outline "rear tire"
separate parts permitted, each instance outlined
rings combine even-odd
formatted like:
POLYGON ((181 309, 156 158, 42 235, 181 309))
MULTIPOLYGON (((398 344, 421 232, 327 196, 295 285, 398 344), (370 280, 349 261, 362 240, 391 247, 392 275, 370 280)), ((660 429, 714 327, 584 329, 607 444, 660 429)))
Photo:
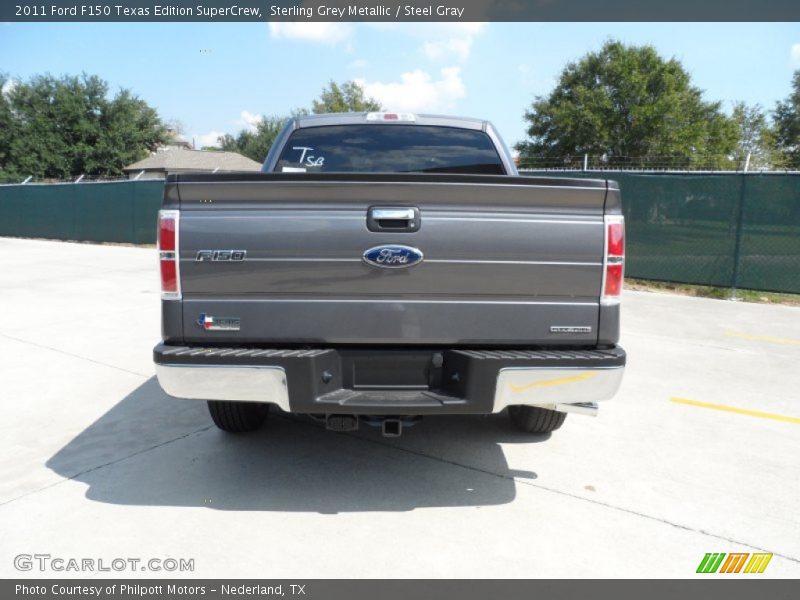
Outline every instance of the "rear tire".
POLYGON ((236 433, 251 432, 260 428, 267 416, 270 404, 254 402, 208 401, 208 407, 212 420, 218 428, 227 432, 236 433))
POLYGON ((518 405, 508 407, 508 412, 510 419, 518 429, 528 433, 549 433, 560 428, 566 419, 566 413, 537 407, 518 405))

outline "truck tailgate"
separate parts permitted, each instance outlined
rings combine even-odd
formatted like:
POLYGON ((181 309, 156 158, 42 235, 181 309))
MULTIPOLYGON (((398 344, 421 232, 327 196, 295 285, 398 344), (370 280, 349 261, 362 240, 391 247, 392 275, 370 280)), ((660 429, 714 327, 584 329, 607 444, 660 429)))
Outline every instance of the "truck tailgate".
POLYGON ((317 175, 262 174, 249 175, 179 176, 168 181, 165 195, 180 206, 179 249, 184 338, 189 343, 384 344, 424 345, 429 344, 578 345, 596 343, 604 241, 603 215, 607 192, 605 182, 486 176, 428 175, 317 175), (361 258, 368 248, 394 243, 421 250, 425 259, 412 267, 391 269, 372 266, 361 258), (367 214, 371 207, 411 207, 419 209, 418 231, 368 230, 367 214), (239 329, 206 330, 201 315, 239 320, 239 329), (198 260, 198 252, 245 250, 244 260, 198 260))

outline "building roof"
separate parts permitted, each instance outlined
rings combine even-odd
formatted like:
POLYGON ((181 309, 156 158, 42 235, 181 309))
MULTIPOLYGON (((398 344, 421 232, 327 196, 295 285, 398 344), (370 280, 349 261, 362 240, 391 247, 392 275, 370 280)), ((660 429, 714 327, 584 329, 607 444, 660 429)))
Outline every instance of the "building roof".
POLYGON ((260 171, 261 164, 237 153, 224 151, 190 150, 175 147, 162 150, 144 159, 124 167, 123 171, 160 170, 167 171, 188 170, 211 171, 217 170, 222 171, 260 171))

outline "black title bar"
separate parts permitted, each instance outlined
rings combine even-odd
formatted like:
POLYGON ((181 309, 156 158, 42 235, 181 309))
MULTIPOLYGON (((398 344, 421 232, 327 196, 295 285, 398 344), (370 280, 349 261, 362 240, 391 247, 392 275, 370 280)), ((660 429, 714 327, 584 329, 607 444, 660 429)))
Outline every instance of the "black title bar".
POLYGON ((736 578, 725 580, 537 580, 248 580, 170 580, 90 579, 78 580, 65 578, 60 580, 0 580, 0 598, 11 600, 174 600, 178 599, 235 600, 253 599, 266 600, 409 600, 436 600, 447 598, 462 600, 530 600, 536 598, 543 600, 572 600, 576 599, 615 600, 750 600, 757 598, 764 600, 796 598, 796 580, 761 580, 736 578))
POLYGON ((464 22, 481 21, 568 21, 579 22, 640 21, 644 22, 673 21, 718 22, 731 21, 800 21, 800 0, 603 0, 373 0, 89 0, 84 2, 73 0, 4 0, 0 5, 0 21, 15 22, 203 22, 328 21, 390 21, 401 22, 446 21, 464 22))

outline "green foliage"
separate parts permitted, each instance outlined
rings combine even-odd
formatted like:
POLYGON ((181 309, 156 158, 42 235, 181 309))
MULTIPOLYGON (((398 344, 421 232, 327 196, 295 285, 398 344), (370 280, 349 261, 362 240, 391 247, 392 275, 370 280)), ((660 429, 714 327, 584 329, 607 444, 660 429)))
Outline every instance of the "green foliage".
POLYGON ((58 78, 48 75, 33 76, 28 82, 17 82, 7 90, 0 101, 0 169, 0 176, 7 180, 31 175, 37 178, 67 179, 83 174, 89 176, 121 176, 123 167, 144 157, 166 140, 166 130, 155 110, 129 91, 122 88, 112 99, 108 99, 108 84, 100 78, 85 74, 81 76, 65 76, 58 78))
MULTIPOLYGON (((336 112, 360 112, 381 110, 380 104, 373 99, 364 97, 363 89, 356 83, 351 81, 339 85, 332 81, 322 91, 319 98, 313 101, 311 110, 304 108, 297 108, 291 111, 291 117, 298 117, 313 114, 336 112)), ((227 134, 220 137, 218 141, 220 149, 239 153, 259 162, 263 162, 275 139, 282 129, 289 117, 273 116, 262 119, 257 126, 256 131, 242 130, 236 135, 227 134)))
POLYGON ((263 162, 271 146, 283 127, 287 119, 286 117, 273 116, 264 118, 258 123, 255 131, 243 130, 236 135, 227 134, 219 138, 219 143, 222 150, 237 152, 258 162, 263 162))
POLYGON ((529 124, 528 139, 517 145, 522 165, 544 158, 550 159, 588 155, 605 157, 608 166, 665 166, 730 168, 734 166, 729 157, 736 147, 736 124, 721 112, 719 103, 704 101, 701 90, 691 85, 690 76, 676 59, 663 60, 652 46, 628 46, 616 41, 608 41, 601 49, 567 65, 549 96, 536 98, 525 117, 529 124))
POLYGON ((9 78, 4 74, 0 72, 0 182, 18 180, 18 175, 13 165, 11 165, 9 159, 12 141, 16 136, 16 123, 12 115, 11 105, 8 97, 10 90, 5 86, 10 85, 9 78))
POLYGON ((340 85, 332 80, 323 89, 318 99, 312 101, 312 112, 316 114, 327 113, 360 112, 380 111, 382 108, 379 102, 372 98, 366 98, 363 88, 357 83, 353 81, 349 81, 340 85))
POLYGON ((794 72, 792 83, 792 91, 786 100, 777 103, 774 113, 774 123, 777 146, 783 160, 782 166, 793 169, 800 169, 800 69, 794 72))
POLYGON ((744 164, 746 157, 750 155, 749 169, 754 170, 762 169, 766 171, 782 164, 781 156, 776 150, 775 132, 767 120, 767 116, 761 107, 757 105, 750 107, 743 102, 739 102, 734 105, 732 117, 738 131, 738 144, 732 158, 738 163, 744 164))

